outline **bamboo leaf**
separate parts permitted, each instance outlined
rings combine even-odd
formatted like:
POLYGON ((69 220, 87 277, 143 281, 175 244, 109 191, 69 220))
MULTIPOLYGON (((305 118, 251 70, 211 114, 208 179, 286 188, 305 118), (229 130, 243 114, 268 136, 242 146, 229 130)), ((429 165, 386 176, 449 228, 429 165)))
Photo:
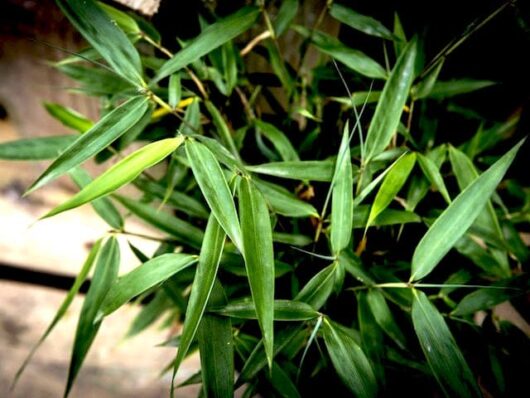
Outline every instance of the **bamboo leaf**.
POLYGON ((416 158, 415 153, 409 153, 399 159, 399 160, 391 169, 385 177, 372 205, 366 228, 370 227, 374 221, 388 206, 396 196, 408 178, 414 166, 416 158))
POLYGON ((377 323, 386 334, 393 339, 398 346, 402 349, 405 349, 406 343, 405 337, 395 321, 391 311, 381 291, 377 289, 370 289, 367 294, 367 300, 373 315, 377 323))
POLYGON ((222 45, 238 36, 252 26, 256 20, 259 14, 259 7, 247 6, 207 27, 201 34, 194 39, 183 49, 177 53, 160 68, 154 80, 156 82, 176 72, 222 45))
POLYGON ((223 172, 219 164, 213 154, 207 147, 200 143, 191 139, 186 141, 186 152, 195 177, 200 188, 212 212, 219 223, 236 246, 242 251, 241 231, 233 199, 223 172))
POLYGON ((263 336, 269 367, 272 367, 273 349, 273 327, 274 313, 273 309, 274 295, 274 254, 272 240, 272 230, 268 211, 265 200, 261 194, 248 178, 242 178, 239 185, 239 205, 243 242, 243 252, 252 296, 256 309, 258 320, 263 336))
POLYGON ((313 161, 294 161, 274 162, 251 166, 246 166, 247 170, 255 173, 290 179, 316 181, 330 182, 333 176, 334 162, 327 160, 315 160, 313 161))
POLYGON ((313 243, 313 239, 305 235, 287 233, 273 232, 273 241, 276 243, 281 243, 290 245, 295 246, 306 246, 313 243))
POLYGON ((345 124, 343 135, 337 158, 332 184, 331 232, 330 238, 332 250, 335 255, 348 246, 351 239, 353 226, 353 182, 352 167, 349 143, 349 132, 348 123, 345 124))
POLYGON ((44 107, 50 115, 59 121, 65 126, 73 129, 81 133, 88 131, 94 125, 93 121, 86 118, 82 115, 72 109, 66 107, 62 105, 54 103, 44 103, 44 107))
MULTIPOLYGON (((409 211, 391 209, 386 209, 384 210, 372 221, 371 226, 375 227, 379 227, 391 225, 396 225, 410 223, 417 223, 422 221, 422 218, 416 213, 409 211)), ((355 208, 353 215, 353 228, 357 229, 366 228, 371 208, 367 205, 362 205, 355 208)))
POLYGON ((412 88, 412 97, 416 100, 428 97, 432 91, 437 80, 440 72, 444 64, 445 59, 443 57, 432 70, 419 82, 412 88))
POLYGON ((78 137, 74 135, 63 135, 59 136, 52 136, 17 140, 0 143, 0 159, 7 160, 46 160, 55 158, 66 148, 74 142, 78 137))
MULTIPOLYGON (((274 300, 274 321, 299 321, 310 320, 316 318, 320 315, 314 308, 304 302, 285 300, 274 300)), ((236 302, 232 302, 224 306, 210 308, 209 310, 220 315, 245 319, 257 319, 256 307, 252 301, 248 300, 243 300, 236 302)))
POLYGON ((156 257, 143 264, 126 274, 122 276, 113 284, 100 308, 101 317, 112 313, 135 297, 170 278, 170 277, 192 265, 197 261, 197 256, 179 253, 168 253, 156 257))
POLYGON ((170 76, 168 90, 168 103, 173 109, 177 106, 181 99, 182 95, 182 91, 181 78, 180 73, 175 73, 170 76))
POLYGON ((93 0, 56 0, 58 5, 74 26, 108 63, 114 70, 118 74, 128 81, 136 86, 141 86, 145 85, 142 78, 142 67, 140 57, 137 51, 125 34, 109 17, 104 11, 99 8, 93 0))
POLYGON ((277 37, 281 36, 289 27, 296 16, 298 10, 299 4, 299 0, 283 0, 277 14, 273 22, 273 26, 275 35, 277 37))
POLYGON ((428 95, 431 98, 442 99, 473 92, 496 84, 496 82, 491 81, 487 81, 467 79, 460 79, 462 80, 444 81, 446 82, 439 81, 435 83, 432 89, 428 95))
POLYGON ((218 133, 223 141, 226 148, 230 150, 231 154, 237 159, 239 159, 239 153, 236 147, 233 139, 232 134, 227 124, 219 110, 215 106, 212 102, 206 100, 205 104, 208 111, 212 117, 213 124, 216 128, 218 133))
POLYGON ((355 396, 362 397, 376 397, 378 388, 376 380, 371 366, 366 356, 355 340, 339 326, 333 323, 329 319, 324 319, 323 328, 323 334, 325 343, 334 367, 342 381, 355 396))
POLYGON ((318 213, 312 205, 299 199, 285 188, 275 184, 254 178, 253 181, 264 196, 266 200, 274 212, 289 217, 314 217, 318 216, 318 213))
POLYGON ((518 150, 524 141, 521 141, 461 192, 431 226, 416 248, 413 256, 412 263, 411 281, 421 279, 428 275, 477 218, 514 159, 518 150))
POLYGON ((375 156, 382 152, 390 142, 397 129, 400 121, 404 106, 408 97, 413 78, 417 47, 416 41, 412 39, 398 59, 389 78, 385 84, 383 91, 379 100, 371 123, 368 130, 365 145, 366 158, 362 161, 367 162, 375 156))
POLYGON ((473 375, 442 316, 432 304, 424 293, 415 290, 412 308, 412 318, 414 327, 424 354, 435 377, 446 395, 450 397, 480 397, 481 395, 473 375))
POLYGON ((435 162, 428 157, 421 154, 417 152, 417 158, 420 166, 424 174, 440 193, 448 204, 452 202, 448 192, 446 187, 442 176, 435 162))
POLYGON ((300 292, 296 295, 295 300, 307 303, 317 310, 321 308, 325 304, 333 289, 335 274, 336 264, 334 263, 323 269, 309 280, 300 292))
POLYGON ((277 364, 276 360, 273 365, 270 377, 271 382, 273 387, 276 391, 280 393, 280 396, 287 398, 302 398, 295 384, 291 379, 288 373, 277 364))
POLYGON ((139 121, 148 108, 148 98, 141 96, 136 96, 121 105, 105 116, 90 129, 64 150, 61 154, 33 184, 27 191, 26 195, 58 177, 74 167, 79 165, 99 152, 104 149, 139 121))
POLYGON ((170 154, 180 146, 184 139, 181 135, 177 137, 158 141, 151 143, 129 155, 107 170, 70 199, 55 208, 45 215, 43 218, 47 218, 73 208, 77 207, 106 195, 114 191, 138 177, 142 171, 158 163, 170 154))
POLYGON ((97 4, 109 17, 113 23, 117 24, 119 28, 129 35, 134 36, 138 36, 141 34, 141 30, 138 24, 135 19, 130 16, 126 13, 115 8, 107 4, 98 1, 97 4))
POLYGON ((382 331, 375 319, 367 300, 367 292, 363 291, 359 291, 357 294, 357 309, 359 325, 359 329, 361 338, 361 347, 371 362, 376 376, 380 381, 384 381, 384 369, 381 362, 381 358, 383 357, 385 348, 382 331))
POLYGON ((389 40, 396 40, 397 38, 380 22, 368 16, 362 15, 351 9, 340 4, 334 3, 331 7, 330 12, 331 16, 354 29, 369 35, 389 40))
POLYGON ((118 273, 120 258, 119 246, 116 238, 110 237, 107 241, 99 253, 90 286, 83 303, 76 330, 68 373, 68 377, 66 386, 64 396, 68 396, 74 381, 80 370, 84 360, 101 324, 101 320, 96 319, 99 310, 109 290, 114 283, 118 273))
POLYGON ((263 135, 272 142, 275 148, 280 155, 283 161, 299 161, 299 157, 297 151, 296 151, 287 137, 284 133, 271 124, 258 119, 256 119, 255 122, 256 126, 263 135))
POLYGON ((125 337, 128 338, 134 337, 146 329, 154 323, 167 311, 171 308, 171 302, 164 290, 161 290, 156 292, 155 296, 149 303, 142 307, 132 322, 127 332, 125 337))

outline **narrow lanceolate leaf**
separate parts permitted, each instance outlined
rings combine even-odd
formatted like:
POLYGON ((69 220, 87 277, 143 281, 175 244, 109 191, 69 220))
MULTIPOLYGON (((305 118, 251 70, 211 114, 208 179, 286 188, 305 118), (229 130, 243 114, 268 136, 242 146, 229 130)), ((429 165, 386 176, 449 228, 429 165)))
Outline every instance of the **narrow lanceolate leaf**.
POLYGON ((83 133, 88 130, 92 127, 94 123, 90 120, 86 118, 82 115, 72 109, 66 107, 59 104, 53 103, 45 103, 44 105, 49 114, 59 121, 65 126, 73 129, 81 133, 83 133))
POLYGON ((323 328, 324 341, 334 367, 342 381, 355 396, 360 397, 376 397, 378 388, 376 380, 371 366, 365 354, 350 334, 345 332, 341 326, 334 323, 327 319, 324 319, 323 328))
POLYGON ((412 40, 407 46, 397 61, 391 74, 385 85, 379 101, 376 108, 372 121, 368 130, 365 144, 366 146, 366 158, 362 160, 366 162, 383 151, 390 142, 398 127, 406 100, 407 100, 414 75, 414 68, 417 50, 416 40, 412 40))
POLYGON ((332 250, 335 255, 337 254, 348 245, 351 239, 353 226, 353 180, 352 167, 349 143, 349 130, 347 122, 344 130, 342 139, 337 158, 332 184, 331 230, 331 238, 330 236, 332 250))
POLYGON ((181 79, 180 73, 175 73, 170 76, 168 90, 168 104, 173 108, 177 107, 177 106, 180 101, 182 96, 182 92, 181 79))
POLYGON ((226 235, 212 214, 209 219, 199 257, 199 261, 191 290, 191 292, 186 311, 186 315, 177 356, 174 367, 175 375, 181 363, 185 357, 194 338, 201 320, 209 298, 212 291, 224 246, 226 235))
POLYGON ((123 159, 87 185, 77 194, 45 215, 44 218, 49 217, 70 209, 77 207, 108 194, 114 191, 138 177, 142 171, 158 163, 179 147, 184 140, 182 136, 174 138, 166 139, 154 142, 136 151, 123 159))
POLYGON ((295 298, 295 300, 304 302, 310 305, 317 310, 324 305, 331 294, 334 286, 335 273, 337 266, 336 262, 319 271, 312 279, 311 278, 295 298))
POLYGON ((9 160, 46 160, 55 158, 77 139, 78 137, 74 135, 62 135, 60 136, 54 136, 17 140, 0 143, 0 159, 9 160))
POLYGON ((223 172, 218 162, 212 153, 207 147, 200 143, 191 139, 186 141, 186 152, 195 177, 200 188, 212 212, 221 226, 225 231, 232 241, 241 251, 242 245, 240 227, 233 199, 223 172))
POLYGON ((165 63, 158 72, 154 80, 156 82, 174 73, 220 46, 236 37, 251 27, 256 20, 259 14, 259 7, 248 6, 242 8, 233 14, 209 26, 198 36, 189 43, 185 48, 181 50, 165 63))
POLYGON ((309 216, 317 217, 319 212, 310 204, 299 199, 293 194, 281 186, 267 182, 254 178, 254 182, 265 198, 268 204, 275 213, 290 217, 311 217, 309 216))
POLYGON ((251 166, 246 167, 247 170, 255 173, 290 179, 316 181, 330 182, 332 179, 334 168, 334 161, 325 160, 319 161, 315 160, 313 161, 296 161, 274 162, 251 166))
POLYGON ((508 169, 524 141, 521 141, 512 149, 462 191, 448 207, 436 220, 431 226, 416 248, 412 260, 412 266, 411 281, 421 279, 428 275, 473 223, 487 203, 490 197, 508 169))
POLYGON ((99 310, 109 290, 114 283, 118 273, 120 258, 119 247, 116 238, 110 237, 99 253, 93 277, 82 307, 77 326, 69 368, 67 383, 64 396, 68 396, 70 390, 101 324, 101 320, 96 319, 99 310))
POLYGON ((225 146, 231 153, 237 159, 239 159, 239 153, 236 147, 230 130, 220 111, 218 110, 212 102, 206 100, 205 104, 208 111, 212 117, 212 121, 219 135, 225 146))
POLYGON ((69 307, 88 275, 93 265, 101 245, 101 240, 97 240, 93 246, 67 295, 64 299, 55 316, 43 334, 34 346, 18 370, 11 386, 14 387, 26 367, 37 350, 57 324, 66 313, 69 307))
POLYGON ((311 237, 304 235, 287 233, 273 232, 273 241, 276 243, 281 243, 290 245, 295 246, 305 246, 313 243, 313 239, 311 237))
POLYGON ((449 397, 480 397, 481 395, 473 375, 442 316, 423 292, 414 291, 414 298, 412 306, 412 321, 421 346, 425 356, 433 373, 444 392, 449 397))
POLYGON ((113 312, 128 302, 135 297, 153 287, 163 282, 175 274, 192 265, 197 261, 197 257, 193 255, 178 253, 168 253, 156 257, 141 265, 130 272, 122 276, 113 284, 101 306, 100 311, 102 315, 107 315, 113 312))
MULTIPOLYGON (((119 212, 108 198, 100 198, 95 200, 91 203, 94 209, 99 216, 113 228, 120 231, 123 228, 124 222, 119 212)), ((88 185, 93 181, 89 174, 85 170, 78 167, 71 170, 70 175, 78 187, 82 189, 88 185)))
MULTIPOLYGON (((299 321, 310 320, 316 318, 320 315, 314 308, 307 304, 299 301, 281 300, 274 300, 274 321, 299 321)), ((224 306, 211 308, 210 311, 214 312, 221 315, 245 319, 257 319, 256 309, 254 303, 248 300, 244 301, 230 303, 224 306)))
POLYGON ((372 225, 374 221, 389 205, 396 196, 408 178, 414 166, 416 158, 415 153, 410 153, 400 158, 398 162, 394 165, 385 177, 381 186, 377 194, 371 209, 366 228, 372 225))
POLYGON ((421 154, 417 153, 418 162, 422 170, 425 175, 429 180, 434 187, 438 190, 448 204, 452 202, 448 192, 446 187, 442 176, 435 162, 428 157, 421 154))
MULTIPOLYGON (((417 214, 410 211, 391 209, 387 208, 378 215, 370 224, 370 226, 380 227, 383 226, 411 223, 417 223, 422 221, 421 217, 417 214)), ((371 208, 367 205, 361 205, 356 207, 353 216, 353 229, 365 229, 368 224, 368 220, 371 208)))
POLYGON ((381 360, 384 354, 385 347, 383 339, 383 332, 374 317, 367 299, 367 291, 359 291, 356 296, 357 298, 357 313, 359 325, 359 329, 361 340, 361 347, 370 360, 374 370, 374 373, 379 380, 384 384, 384 369, 382 365, 381 360))
POLYGON ((281 159, 285 161, 298 161, 299 157, 297 151, 296 151, 287 137, 284 133, 271 124, 258 119, 255 120, 256 126, 259 130, 267 139, 271 141, 277 151, 280 155, 281 159))
POLYGON ((33 184, 26 193, 33 191, 58 177, 74 167, 79 165, 99 152, 104 149, 123 134, 140 120, 148 108, 148 98, 141 96, 137 96, 132 98, 105 116, 90 129, 64 150, 61 154, 33 184))
POLYGON ((447 98, 476 91, 496 84, 496 82, 490 81, 486 81, 467 79, 460 79, 462 80, 457 80, 441 82, 441 81, 435 83, 432 89, 429 93, 428 97, 441 99, 443 98, 447 98))
POLYGON ((274 258, 270 217, 265 200, 261 194, 249 179, 244 178, 240 180, 239 191, 239 207, 243 240, 243 252, 253 300, 255 305, 259 324, 262 331, 269 367, 272 366, 273 348, 273 328, 274 312, 273 308, 274 298, 274 258))
POLYGON ((368 16, 362 15, 347 7, 336 3, 331 6, 330 14, 336 19, 352 28, 371 36, 379 37, 384 39, 393 40, 397 39, 382 23, 368 16))
POLYGON ((284 0, 281 4, 280 8, 273 22, 273 26, 275 35, 277 37, 283 34, 287 30, 294 19, 297 13, 299 4, 299 0, 284 0))
POLYGON ((395 321, 391 311, 381 291, 377 289, 369 289, 367 296, 367 300, 373 315, 377 323, 385 333, 393 339, 400 348, 405 349, 406 342, 405 337, 395 321))
MULTIPOLYGON (((205 314, 202 320, 197 334, 198 338, 201 362, 201 369, 203 388, 206 397, 223 398, 232 398, 234 394, 234 343, 230 318, 226 317, 222 317, 210 314, 205 314)), ((218 283, 214 285, 208 304, 214 306, 226 304, 226 299, 222 286, 218 283)))
POLYGON ((136 215, 155 227, 171 235, 183 243, 195 248, 200 248, 203 240, 203 231, 191 224, 167 213, 156 209, 149 205, 135 200, 118 195, 113 195, 123 206, 136 215))
POLYGON ((140 57, 137 51, 125 34, 109 17, 104 11, 97 6, 93 0, 56 0, 58 5, 74 26, 84 37, 100 54, 114 70, 119 75, 136 86, 143 86, 142 71, 142 67, 140 57))
POLYGON ((419 82, 412 88, 412 95, 415 100, 424 98, 428 96, 431 92, 438 78, 440 72, 444 64, 445 59, 443 57, 432 70, 419 82))

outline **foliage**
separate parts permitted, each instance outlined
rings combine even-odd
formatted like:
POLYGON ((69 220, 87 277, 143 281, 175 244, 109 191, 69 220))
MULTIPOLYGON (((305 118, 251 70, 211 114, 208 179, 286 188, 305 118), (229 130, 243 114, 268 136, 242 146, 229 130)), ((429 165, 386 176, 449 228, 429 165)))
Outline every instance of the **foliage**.
POLYGON ((523 143, 511 134, 518 118, 483 126, 465 142, 447 143, 436 122, 450 113, 450 98, 491 86, 490 80, 439 80, 446 56, 474 31, 469 31, 430 62, 425 62, 424 40, 406 35, 396 14, 394 30, 345 6, 328 3, 322 12, 349 28, 370 36, 375 48, 384 47, 385 64, 317 28, 294 24, 299 5, 297 0, 248 5, 223 18, 204 14, 201 34, 180 44, 174 55, 161 44, 160 35, 148 21, 92 0, 57 0, 58 5, 92 47, 54 65, 79 83, 75 91, 101 98, 102 118, 94 122, 58 104, 46 104, 51 115, 76 131, 72 134, 0 144, 0 158, 30 160, 54 159, 28 193, 68 173, 81 191, 43 217, 50 217, 89 202, 112 229, 92 250, 80 275, 45 336, 61 318, 94 263, 95 272, 79 318, 65 396, 69 391, 105 316, 138 297, 144 306, 127 335, 136 335, 165 314, 184 323, 172 372, 173 380, 184 358, 198 348, 203 370, 188 383, 202 382, 204 395, 228 397, 244 384, 245 396, 310 396, 341 379, 340 395, 367 397, 410 392, 410 384, 417 385, 416 395, 479 396, 483 394, 504 395, 514 391, 509 370, 519 364, 519 355, 507 341, 518 331, 491 316, 492 307, 528 293, 527 263, 530 254, 517 232, 529 224, 529 189, 505 176, 523 143), (152 256, 130 247, 144 264, 118 278, 119 248, 115 236, 128 236, 127 219, 136 216, 168 236, 152 256), (110 166, 93 181, 80 166, 91 157, 110 166), (296 38, 298 62, 283 57, 286 33, 296 38), (266 79, 250 72, 260 56, 267 61, 266 79), (128 183, 139 189, 139 199, 115 192, 128 183), (307 67, 308 52, 319 55, 317 67, 307 67), (156 179, 148 170, 158 163, 165 173, 156 179), (472 315, 485 310, 486 319, 480 328, 472 315), (505 141, 513 148, 499 153, 498 144, 505 141), (328 88, 338 86, 347 97, 328 88))

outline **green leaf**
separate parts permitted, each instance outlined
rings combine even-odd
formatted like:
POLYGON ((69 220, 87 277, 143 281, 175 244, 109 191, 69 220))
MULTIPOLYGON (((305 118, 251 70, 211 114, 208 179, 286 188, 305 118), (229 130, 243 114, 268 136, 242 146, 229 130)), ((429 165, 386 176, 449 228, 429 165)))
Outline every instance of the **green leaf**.
POLYGON ((477 80, 467 79, 462 79, 458 80, 455 80, 443 82, 439 81, 435 83, 433 87, 428 96, 431 98, 442 99, 464 94, 476 91, 496 84, 496 82, 490 81, 477 80))
POLYGON ((330 182, 332 179, 335 162, 328 160, 314 160, 312 161, 304 161, 274 162, 251 166, 246 166, 247 170, 255 173, 268 175, 282 178, 300 180, 317 181, 330 182))
POLYGON ((134 298, 151 288, 163 282, 172 276, 197 262, 197 256, 179 253, 168 253, 156 257, 143 264, 126 274, 118 278, 109 291, 100 309, 101 315, 105 316, 110 314, 134 298))
POLYGON ((101 320, 96 319, 98 312, 109 290, 114 283, 118 273, 120 258, 119 246, 116 238, 110 237, 101 250, 98 255, 94 272, 89 289, 84 300, 77 326, 73 345, 73 349, 68 372, 68 377, 64 397, 68 396, 74 381, 78 373, 101 324, 101 320))
POLYGON ((280 367, 276 361, 274 361, 270 377, 270 380, 273 388, 279 393, 281 397, 290 398, 302 398, 295 384, 286 371, 280 367))
POLYGON ((128 81, 136 86, 144 86, 140 56, 125 34, 109 17, 104 11, 99 8, 93 0, 56 0, 58 5, 74 26, 84 37, 100 54, 114 70, 118 74, 128 81))
POLYGON ((206 100, 205 104, 208 111, 212 117, 212 121, 219 135, 224 143, 224 145, 231 153, 236 159, 239 159, 239 153, 236 147, 233 139, 232 134, 227 124, 219 110, 215 106, 212 102, 206 100))
POLYGON ((365 149, 366 154, 363 160, 365 163, 380 153, 387 147, 396 131, 400 121, 404 106, 407 100, 414 75, 414 67, 416 58, 417 48, 416 40, 412 40, 407 46, 396 62, 391 74, 385 85, 366 136, 365 149))
POLYGON ((263 336, 269 367, 272 367, 273 349, 273 327, 274 313, 273 309, 274 295, 274 255, 272 239, 272 229, 269 214, 265 200, 259 191, 248 178, 241 178, 238 193, 243 243, 243 251, 252 297, 255 304, 258 320, 263 336))
POLYGON ((284 188, 275 184, 254 178, 253 181, 264 196, 266 200, 274 212, 289 217, 317 217, 319 212, 310 204, 301 200, 284 188))
MULTIPOLYGON (((91 204, 98 215, 113 228, 117 230, 123 230, 124 221, 119 212, 108 198, 98 198, 100 199, 93 200, 91 204)), ((88 185, 93 181, 89 174, 83 169, 79 167, 71 169, 69 173, 77 186, 82 189, 88 185)))
POLYGON ((28 365, 35 353, 57 324, 63 317, 66 313, 70 305, 78 293, 80 288, 85 281, 93 265, 101 246, 101 240, 97 240, 92 247, 84 263, 76 277, 72 286, 61 304, 54 317, 45 331, 34 346, 32 348, 23 363, 17 371, 11 387, 13 389, 26 367, 28 365))
POLYGON ((348 123, 345 124, 343 134, 337 158, 332 184, 331 230, 331 234, 330 238, 332 250, 335 255, 348 246, 351 239, 353 226, 353 182, 352 167, 349 143, 349 130, 348 123))
POLYGON ((385 177, 372 205, 366 228, 370 227, 374 221, 389 205, 398 193, 407 180, 414 166, 416 159, 416 153, 409 153, 400 158, 395 165, 393 165, 388 173, 385 177))
POLYGON ((412 319, 415 330, 424 354, 435 377, 446 395, 450 397, 480 397, 481 395, 474 377, 443 318, 424 293, 414 290, 414 298, 412 308, 412 319))
POLYGON ((211 215, 207 225, 205 235, 199 256, 199 261, 192 286, 187 308, 179 347, 174 366, 174 374, 176 374, 181 363, 188 351, 194 338, 200 323, 214 285, 216 276, 224 246, 226 235, 218 223, 213 215, 211 215))
POLYGON ((428 275, 477 218, 514 159, 517 152, 524 141, 521 141, 479 177, 472 182, 465 190, 461 192, 431 226, 416 248, 412 260, 412 269, 410 281, 421 279, 428 275))
MULTIPOLYGON (((208 314, 204 314, 198 332, 198 338, 201 362, 201 367, 203 386, 204 395, 208 397, 233 398, 234 394, 233 388, 234 384, 234 345, 230 318, 217 316, 208 314)), ((214 287, 209 300, 209 305, 223 305, 226 301, 222 288, 218 282, 214 287)))
POLYGON ((148 108, 148 98, 141 96, 135 96, 106 115, 89 130, 78 138, 69 146, 61 154, 33 184, 27 191, 26 195, 51 181, 100 152, 123 134, 140 120, 148 108))
POLYGON ((279 154, 283 161, 299 161, 299 157, 298 154, 285 134, 273 125, 257 119, 255 121, 256 126, 260 132, 262 134, 269 140, 270 140, 279 154))
POLYGON ((368 272, 365 270, 359 257, 354 254, 351 250, 346 250, 341 252, 338 258, 339 263, 343 266, 345 270, 349 273, 356 279, 363 284, 370 286, 375 284, 375 282, 368 272))
POLYGON ((360 397, 375 397, 377 394, 378 386, 371 366, 366 356, 355 340, 338 325, 327 319, 324 319, 323 328, 323 334, 325 343, 334 367, 342 381, 355 396, 360 397))
POLYGON ((307 303, 317 310, 321 308, 325 304, 333 289, 335 276, 335 271, 338 264, 334 263, 323 269, 310 279, 300 292, 296 295, 295 300, 307 303))
POLYGON ((55 158, 67 147, 73 143, 78 137, 74 135, 63 135, 59 136, 52 136, 17 140, 0 143, 0 159, 9 160, 46 160, 55 158))
POLYGON ((166 294, 163 290, 161 290, 156 292, 155 296, 149 303, 142 307, 132 322, 126 335, 127 338, 134 337, 155 323, 165 312, 171 308, 171 302, 166 294))
POLYGON ((313 243, 313 239, 305 235, 296 234, 288 233, 273 232, 273 240, 274 242, 286 244, 294 246, 305 246, 313 243))
POLYGON ((370 17, 358 13, 351 9, 336 3, 331 6, 330 13, 334 18, 354 29, 369 35, 389 40, 396 40, 397 38, 380 22, 370 17))
POLYGON ((236 246, 242 251, 241 231, 233 199, 223 172, 218 162, 210 150, 202 144, 194 140, 190 139, 186 141, 186 152, 196 180, 212 212, 219 223, 236 246))
POLYGON ((406 343, 405 337, 395 321, 391 311, 382 292, 377 289, 370 289, 367 294, 367 300, 373 315, 377 323, 386 334, 394 340, 394 341, 401 349, 405 349, 406 343))
POLYGON ((420 166, 424 174, 435 187, 440 192, 447 204, 451 203, 451 199, 448 192, 446 187, 442 176, 435 162, 428 157, 421 154, 417 152, 417 158, 420 166))
MULTIPOLYGON (((422 218, 416 213, 409 211, 391 209, 387 209, 384 210, 372 221, 370 226, 377 227, 410 223, 417 223, 422 221, 422 218)), ((368 220, 371 208, 367 205, 356 206, 353 215, 353 228, 358 229, 365 229, 368 224, 368 220)))
POLYGON ((357 91, 352 93, 351 97, 330 97, 331 100, 336 101, 349 108, 361 106, 368 104, 373 103, 378 101, 381 95, 381 91, 357 91))
POLYGON ((412 88, 412 97, 416 100, 428 97, 432 91, 437 80, 440 72, 444 64, 445 58, 442 58, 432 70, 419 82, 412 88))
POLYGON ((159 211, 148 205, 135 200, 118 195, 114 195, 114 198, 120 202, 123 206, 136 215, 155 227, 173 236, 183 243, 195 248, 200 248, 203 240, 203 231, 191 224, 165 212, 159 211))
POLYGON ((276 16, 273 22, 273 27, 276 38, 277 37, 281 36, 289 27, 296 16, 298 10, 299 4, 298 0, 283 0, 276 16))
POLYGON ((73 129, 81 133, 88 131, 94 125, 93 121, 86 118, 82 115, 72 109, 66 107, 62 105, 54 103, 44 103, 44 106, 48 113, 63 124, 65 126, 73 129))
POLYGON ((198 36, 194 39, 183 49, 177 53, 161 67, 154 79, 154 83, 176 72, 227 42, 233 39, 251 27, 258 17, 260 12, 258 7, 251 6, 247 6, 240 9, 236 12, 224 18, 209 26, 198 36))
POLYGON ((170 76, 168 90, 168 103, 171 108, 175 108, 181 100, 182 94, 181 78, 180 73, 175 73, 170 76))
POLYGON ((98 0, 97 5, 106 13, 113 23, 117 24, 119 28, 129 35, 135 36, 139 36, 141 34, 141 30, 136 20, 126 13, 115 8, 109 5, 99 1, 98 0))
POLYGON ((45 215, 43 218, 47 218, 73 208, 77 207, 108 194, 114 191, 138 177, 142 171, 158 163, 179 147, 184 139, 181 135, 177 137, 166 139, 154 142, 145 146, 126 157, 116 164, 107 170, 70 199, 55 208, 45 215))
MULTIPOLYGON (((286 300, 274 300, 274 321, 301 321, 313 319, 321 315, 309 305, 303 302, 286 300)), ((256 308, 253 302, 249 300, 241 300, 243 301, 233 302, 221 307, 215 307, 208 309, 211 311, 226 316, 245 319, 257 319, 256 308)))
POLYGON ((357 309, 359 328, 361 339, 361 347, 371 362, 376 376, 380 381, 384 382, 384 369, 381 363, 381 358, 383 357, 385 348, 382 331, 375 319, 367 300, 367 291, 359 291, 357 294, 357 309))

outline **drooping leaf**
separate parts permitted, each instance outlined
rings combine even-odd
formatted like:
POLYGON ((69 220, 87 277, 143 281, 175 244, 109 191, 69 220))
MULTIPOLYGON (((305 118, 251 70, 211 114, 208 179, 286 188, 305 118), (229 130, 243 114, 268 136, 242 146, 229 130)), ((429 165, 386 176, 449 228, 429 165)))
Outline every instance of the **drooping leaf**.
POLYGON ((283 161, 299 161, 299 157, 298 154, 285 134, 273 125, 258 119, 256 119, 255 122, 256 126, 263 135, 272 142, 275 148, 283 161))
POLYGON ((391 311, 382 292, 377 289, 370 289, 367 294, 367 300, 373 315, 376 321, 383 331, 390 337, 391 337, 400 348, 405 349, 406 343, 405 336, 395 321, 391 311))
POLYGON ((451 199, 448 192, 446 187, 442 176, 436 164, 430 158, 419 153, 417 153, 417 158, 420 166, 425 175, 429 180, 433 184, 443 197, 447 204, 451 203, 451 199))
POLYGON ((287 372, 279 366, 277 362, 275 361, 272 368, 270 379, 272 386, 282 397, 289 398, 300 398, 301 396, 298 390, 296 385, 287 372))
POLYGON ((259 324, 262 332, 269 366, 272 367, 273 349, 273 327, 274 313, 273 309, 274 295, 274 254, 272 240, 272 231, 269 214, 265 200, 259 191, 247 177, 240 180, 238 195, 243 243, 243 252, 253 301, 255 305, 259 324))
POLYGON ((417 50, 416 40, 412 40, 403 51, 396 63, 389 78, 386 82, 367 133, 365 145, 365 157, 364 162, 367 162, 375 156, 382 152, 390 142, 397 129, 400 121, 404 106, 408 97, 414 74, 414 68, 417 50))
POLYGON ((68 373, 68 377, 66 386, 64 396, 67 397, 84 361, 90 347, 98 331, 102 321, 97 319, 98 312, 117 276, 120 262, 120 255, 118 243, 115 237, 110 237, 105 244, 99 253, 97 259, 94 274, 91 281, 90 287, 83 303, 76 330, 68 373))
POLYGON ((139 121, 148 108, 148 98, 141 96, 135 96, 106 115, 100 120, 89 130, 79 137, 61 153, 61 154, 33 184, 27 191, 27 193, 31 192, 51 181, 100 152, 124 133, 139 121))
POLYGON ((413 256, 412 263, 411 281, 420 279, 428 275, 472 224, 480 213, 509 167, 523 142, 522 140, 486 171, 469 185, 453 201, 431 226, 416 248, 413 256))
POLYGON ((354 29, 369 35, 389 40, 396 40, 397 38, 380 22, 368 16, 360 14, 353 10, 340 4, 334 3, 331 7, 330 12, 331 16, 354 29))
POLYGON ((310 204, 301 200, 284 188, 275 184, 254 178, 254 182, 263 195, 273 211, 279 214, 290 217, 317 217, 319 212, 310 204))
MULTIPOLYGON (((303 302, 286 300, 274 300, 274 321, 301 321, 314 319, 320 314, 309 305, 303 302)), ((245 319, 257 319, 256 308, 253 302, 249 300, 242 300, 244 301, 233 302, 221 307, 214 307, 209 310, 211 311, 226 316, 245 319)))
POLYGON ((290 161, 265 163, 260 165, 246 166, 247 170, 255 173, 290 179, 316 181, 330 182, 333 176, 334 162, 327 160, 314 160, 312 161, 290 161))
POLYGON ((70 199, 55 208, 45 215, 44 218, 52 216, 73 208, 77 207, 106 195, 114 191, 138 177, 142 171, 158 163, 179 147, 184 139, 181 135, 177 137, 158 141, 151 143, 129 155, 113 166, 87 185, 79 192, 70 199))
POLYGON ((205 104, 208 111, 212 117, 213 123, 226 148, 230 151, 233 156, 239 159, 239 153, 236 147, 233 139, 232 134, 227 124, 219 110, 215 106, 212 102, 206 100, 205 104))
POLYGON ((0 159, 9 160, 46 160, 55 158, 77 139, 78 137, 74 135, 62 135, 60 136, 52 136, 17 140, 0 143, 0 159))
POLYGON ((259 7, 247 6, 207 27, 201 34, 194 39, 183 49, 177 53, 160 68, 154 80, 156 82, 176 72, 244 32, 253 25, 259 14, 259 7))
POLYGON ((73 129, 81 133, 88 131, 92 127, 94 123, 90 120, 85 117, 72 109, 66 107, 62 105, 54 103, 45 103, 44 105, 49 114, 59 121, 65 126, 73 129))
POLYGON ((126 337, 129 338, 136 336, 157 321, 167 310, 171 308, 171 302, 166 293, 162 289, 155 294, 153 299, 149 303, 142 307, 132 322, 127 332, 126 337))
POLYGON ((367 300, 367 292, 363 291, 359 291, 357 294, 357 309, 360 335, 361 337, 361 347, 369 359, 373 367, 374 373, 379 380, 384 382, 384 369, 381 362, 385 348, 383 340, 383 334, 381 328, 376 321, 367 300))
POLYGON ((415 331, 425 356, 434 375, 446 395, 450 397, 478 397, 482 396, 473 375, 443 318, 424 293, 415 290, 412 308, 412 318, 415 331))

